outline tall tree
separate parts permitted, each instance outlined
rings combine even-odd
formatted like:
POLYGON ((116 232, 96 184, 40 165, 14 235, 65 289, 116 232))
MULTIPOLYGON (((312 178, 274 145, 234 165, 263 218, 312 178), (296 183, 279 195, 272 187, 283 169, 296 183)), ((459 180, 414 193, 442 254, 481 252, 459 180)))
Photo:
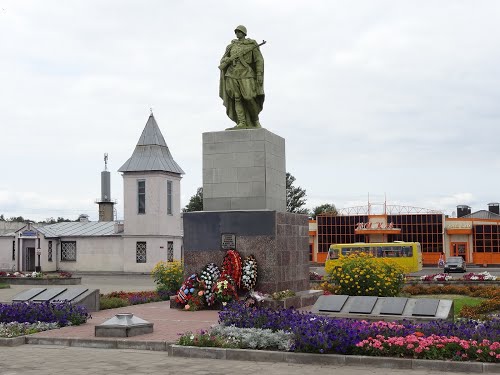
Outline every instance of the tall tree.
POLYGON ((327 213, 337 217, 338 213, 338 212, 334 204, 332 204, 326 203, 319 206, 314 207, 311 212, 311 215, 313 219, 315 219, 317 215, 327 213))
POLYGON ((296 178, 288 172, 286 174, 286 200, 287 212, 304 214, 308 214, 309 212, 307 208, 303 208, 306 202, 306 190, 301 188, 300 186, 297 187, 293 185, 296 179, 296 178))
POLYGON ((203 211, 203 187, 199 187, 197 190, 196 194, 191 197, 189 202, 183 210, 183 212, 202 211, 203 211))

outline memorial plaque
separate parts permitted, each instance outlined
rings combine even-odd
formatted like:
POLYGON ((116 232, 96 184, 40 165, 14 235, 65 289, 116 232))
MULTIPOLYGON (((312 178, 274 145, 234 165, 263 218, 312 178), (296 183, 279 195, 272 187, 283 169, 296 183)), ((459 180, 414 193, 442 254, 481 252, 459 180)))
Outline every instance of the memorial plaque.
POLYGON ((32 299, 32 301, 37 302, 42 302, 49 301, 53 299, 60 294, 66 290, 68 288, 49 288, 51 289, 47 289, 32 299))
POLYGON ((28 301, 41 293, 47 289, 45 288, 31 288, 33 289, 26 290, 14 296, 12 299, 13 302, 21 302, 28 301))
POLYGON ((355 296, 357 297, 353 297, 353 301, 350 307, 349 312, 350 313, 357 313, 370 314, 372 311, 377 301, 378 297, 374 296, 355 296))
POLYGON ((400 297, 387 297, 383 300, 381 309, 379 314, 396 315, 402 315, 408 300, 408 298, 400 297))
POLYGON ((436 314, 439 303, 439 300, 435 299, 417 299, 413 310, 412 315, 417 316, 435 316, 436 314))
POLYGON ((53 299, 52 302, 65 301, 71 301, 75 299, 77 297, 84 293, 89 289, 86 288, 71 288, 73 289, 68 289, 64 292, 53 299))
POLYGON ((221 236, 221 246, 222 250, 232 250, 236 249, 236 235, 231 233, 222 233, 221 236))
POLYGON ((322 296, 321 300, 321 304, 319 306, 318 311, 327 312, 340 312, 342 309, 349 296, 345 295, 332 295, 330 296, 322 296))

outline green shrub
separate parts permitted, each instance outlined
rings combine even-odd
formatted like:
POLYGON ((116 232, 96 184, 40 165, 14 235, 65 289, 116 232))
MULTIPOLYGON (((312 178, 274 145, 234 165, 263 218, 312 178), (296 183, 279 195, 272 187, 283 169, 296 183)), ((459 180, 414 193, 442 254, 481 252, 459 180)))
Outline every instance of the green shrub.
POLYGON ((369 254, 363 253, 357 253, 347 256, 340 257, 335 266, 329 269, 329 277, 333 282, 339 286, 339 293, 353 296, 360 295, 389 297, 398 295, 404 286, 404 269, 397 264, 386 258, 376 258, 369 254))
POLYGON ((172 262, 161 261, 156 264, 151 273, 151 276, 154 280, 157 285, 157 291, 170 291, 175 292, 180 289, 183 281, 183 276, 184 268, 182 262, 177 260, 175 260, 172 262))
POLYGON ((101 310, 118 308, 122 307, 129 306, 129 304, 128 300, 116 297, 101 297, 100 300, 100 308, 101 310))

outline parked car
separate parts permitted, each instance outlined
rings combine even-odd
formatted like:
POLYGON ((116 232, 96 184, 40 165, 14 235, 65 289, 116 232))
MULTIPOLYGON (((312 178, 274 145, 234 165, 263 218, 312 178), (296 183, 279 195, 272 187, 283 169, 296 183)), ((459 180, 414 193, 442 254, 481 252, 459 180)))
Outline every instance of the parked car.
POLYGON ((466 272, 466 263, 464 259, 460 256, 453 256, 455 257, 451 257, 447 258, 444 264, 444 271, 445 273, 456 272, 466 272))

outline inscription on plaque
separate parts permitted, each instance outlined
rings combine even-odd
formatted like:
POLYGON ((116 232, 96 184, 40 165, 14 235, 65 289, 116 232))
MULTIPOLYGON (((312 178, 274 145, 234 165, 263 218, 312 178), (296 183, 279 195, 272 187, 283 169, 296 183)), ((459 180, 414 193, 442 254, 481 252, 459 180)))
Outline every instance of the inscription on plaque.
POLYGON ((321 296, 318 300, 319 306, 318 311, 325 312, 340 312, 345 303, 350 296, 344 295, 332 295, 330 296, 321 296))
POLYGON ((229 250, 233 249, 233 251, 236 247, 236 236, 235 234, 227 233, 223 233, 221 236, 221 246, 222 250, 229 250))
POLYGON ((377 301, 378 297, 372 296, 357 296, 352 298, 354 299, 350 308, 349 313, 357 313, 370 314, 372 311, 377 301))
POLYGON ((12 301, 16 302, 21 301, 28 301, 46 290, 46 288, 31 288, 33 289, 26 290, 16 295, 12 298, 12 301))
POLYGON ((413 310, 412 315, 417 316, 435 316, 436 314, 439 303, 439 300, 435 299, 418 299, 413 310))
POLYGON ((403 313, 408 300, 408 298, 400 297, 386 297, 383 301, 382 307, 380 312, 381 314, 396 315, 402 315, 403 313))

